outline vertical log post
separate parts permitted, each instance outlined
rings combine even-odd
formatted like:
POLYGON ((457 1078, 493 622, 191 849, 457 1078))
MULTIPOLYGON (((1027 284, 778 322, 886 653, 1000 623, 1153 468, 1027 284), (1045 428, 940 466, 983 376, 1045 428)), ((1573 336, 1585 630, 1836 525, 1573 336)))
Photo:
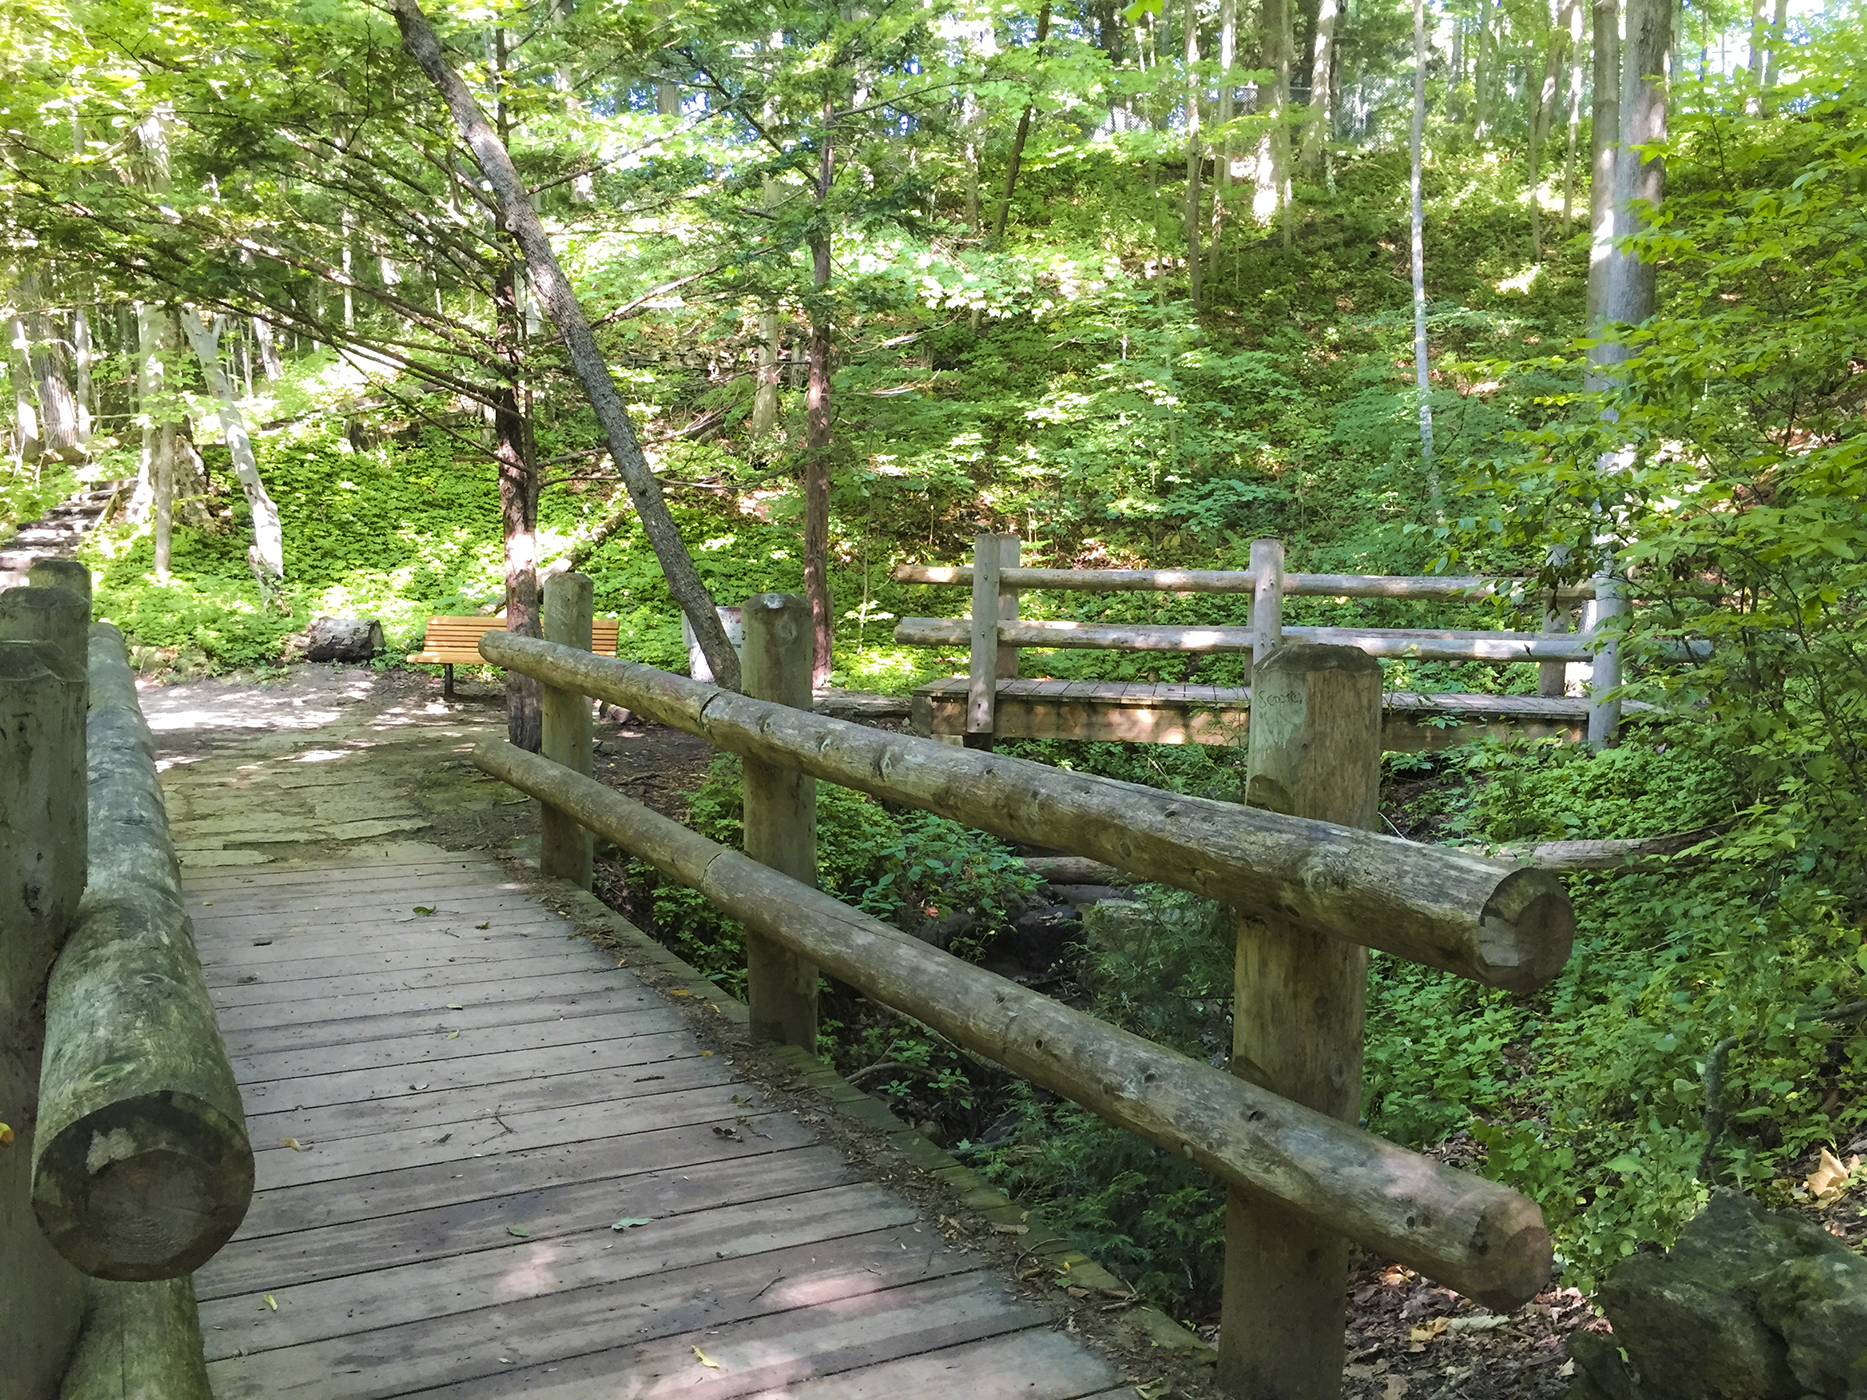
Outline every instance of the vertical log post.
MULTIPOLYGON (((542 756, 586 777, 593 773, 591 700, 572 690, 546 686, 542 698, 542 756)), ((593 583, 586 575, 569 571, 549 577, 544 587, 542 626, 544 640, 588 651, 592 645, 593 583)), ((593 883, 593 835, 575 819, 546 805, 542 808, 540 820, 540 870, 544 875, 565 879, 587 890, 593 883)))
MULTIPOLYGON (((1561 698, 1566 692, 1567 663, 1562 661, 1543 661, 1538 663, 1537 696, 1547 698, 1561 698)), ((1544 634, 1560 634, 1568 631, 1568 614, 1552 593, 1544 612, 1541 630, 1544 634)))
MULTIPOLYGON (((997 644, 995 675, 997 679, 1017 679, 1020 673, 1020 651, 1017 646, 1001 642, 997 644)), ((1002 574, 997 600, 996 614, 999 621, 1016 621, 1020 615, 1020 594, 1017 588, 1003 583, 1002 574)), ((1018 568, 1020 560, 1021 540, 1015 535, 998 536, 999 546, 998 556, 1001 570, 1018 568)))
POLYGON ((1587 742, 1592 749, 1612 747, 1616 741, 1622 702, 1609 694, 1623 683, 1617 637, 1602 634, 1602 623, 1625 612, 1625 603, 1620 581, 1606 568, 1594 577, 1595 594, 1589 631, 1595 634, 1594 658, 1589 683, 1588 729, 1587 742))
MULTIPOLYGON (((744 854, 813 888, 817 883, 815 778, 746 757, 742 762, 744 854)), ((812 704, 813 631, 808 600, 790 594, 758 594, 747 599, 743 607, 744 643, 742 679, 746 696, 809 711, 812 704)), ((802 1047, 814 1053, 817 1047, 818 975, 816 966, 767 938, 747 933, 749 1024, 755 1039, 802 1047)))
POLYGON ((43 1005, 49 974, 75 916, 85 882, 87 843, 85 673, 59 645, 29 640, 0 640, 0 1125, 0 1266, 0 1394, 25 1400, 53 1400, 81 1320, 84 1280, 50 1245, 39 1226, 30 1201, 44 1036, 43 1005))
POLYGON ((1265 538, 1253 541, 1250 547, 1249 566, 1253 579, 1251 622, 1253 633, 1253 665, 1278 645, 1282 639, 1281 620, 1284 585, 1284 551, 1280 538, 1265 538))
POLYGON ((80 595, 61 587, 28 586, 0 591, 0 640, 43 642, 57 647, 81 676, 88 668, 88 640, 91 606, 88 594, 80 595))
MULTIPOLYGON (((1235 1190, 1229 1194, 1218 1380, 1226 1393, 1255 1400, 1332 1400, 1341 1393, 1349 1247, 1347 1239, 1299 1219, 1280 1206, 1235 1190)), ((1361 945, 1297 932, 1274 916, 1239 916, 1234 1013, 1233 1073, 1296 1102, 1352 1124, 1359 1120, 1367 952, 1361 945)), ((1382 675, 1379 662, 1354 648, 1291 643, 1258 655, 1252 682, 1249 805, 1371 831, 1378 824, 1382 675)))
POLYGON ((66 558, 47 558, 33 561, 28 572, 29 586, 40 588, 59 588, 83 598, 88 607, 93 597, 93 581, 90 569, 78 560, 66 558))
POLYGON ((1001 583, 1001 535, 982 534, 975 537, 971 616, 969 683, 962 742, 968 748, 991 749, 995 718, 995 702, 999 652, 997 629, 1001 583))

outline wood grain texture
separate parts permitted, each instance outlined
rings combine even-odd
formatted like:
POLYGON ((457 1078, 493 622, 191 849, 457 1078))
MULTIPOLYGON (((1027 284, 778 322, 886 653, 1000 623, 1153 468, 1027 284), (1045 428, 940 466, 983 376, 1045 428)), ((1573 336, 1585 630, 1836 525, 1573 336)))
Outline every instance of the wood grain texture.
MULTIPOLYGON (((244 1082, 261 1188, 239 1233, 197 1276, 209 1371, 218 1400, 507 1394, 536 1385, 586 1397, 653 1375, 672 1392, 701 1371, 718 1396, 809 1382, 842 1386, 831 1395, 928 1394, 962 1356, 979 1360, 966 1382, 980 1400, 1087 1396, 1116 1386, 1115 1370, 1016 1300, 969 1255, 950 1250, 906 1201, 870 1183, 793 1116, 769 1109, 722 1055, 705 1053, 683 1021, 624 970, 535 907, 543 935, 432 939, 405 951, 343 951, 266 962, 249 937, 254 922, 301 902, 321 881, 297 870, 270 881, 206 881, 190 906, 209 915, 237 890, 241 912, 204 926, 203 953, 224 965, 213 995, 224 1005, 244 1082), (730 1372, 717 1377, 693 1358, 693 1346, 731 1352, 730 1372)), ((514 891, 490 862, 477 858, 422 868, 454 882, 456 927, 470 928, 487 906, 515 919, 514 891)), ((322 889, 342 889, 346 871, 323 871, 322 889)), ((386 949, 415 925, 383 930, 386 949)))

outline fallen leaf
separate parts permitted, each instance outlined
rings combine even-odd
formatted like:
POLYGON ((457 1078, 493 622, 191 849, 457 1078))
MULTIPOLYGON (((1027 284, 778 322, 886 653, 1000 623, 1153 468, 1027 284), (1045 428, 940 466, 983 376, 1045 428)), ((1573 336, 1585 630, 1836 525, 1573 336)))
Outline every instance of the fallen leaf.
POLYGON ((1445 1330, 1452 1333, 1469 1332, 1482 1332, 1500 1329, 1507 1326, 1509 1321, 1507 1316, 1495 1314, 1478 1313, 1458 1316, 1445 1320, 1445 1330))
POLYGON ((280 1140, 281 1145, 297 1152, 306 1152, 311 1150, 309 1146, 302 1144, 297 1138, 287 1136, 280 1140))
POLYGON ((1860 1166, 1861 1159, 1857 1156, 1844 1165, 1828 1148, 1822 1148, 1817 1168, 1804 1181, 1804 1185, 1819 1205, 1828 1205, 1840 1200, 1846 1191, 1853 1171, 1860 1166))
POLYGON ((1029 1227, 1025 1225, 993 1224, 990 1228, 996 1233, 1019 1236, 1029 1233, 1029 1227))
POLYGON ((610 1228, 615 1231, 623 1231, 628 1229, 647 1225, 652 1222, 652 1218, 644 1217, 628 1217, 624 1216, 614 1222, 610 1228))
POLYGON ((490 928, 490 921, 486 921, 475 925, 476 930, 485 930, 490 928))
POLYGON ((0 1146, 10 1145, 14 1140, 14 1130, 7 1124, 0 1122, 0 1146))
POLYGON ((529 1232, 517 1226, 508 1226, 507 1228, 510 1235, 520 1238, 529 1238, 529 1232))
POLYGON ((412 922, 416 916, 412 914, 395 917, 395 922, 412 922))
POLYGON ((455 1010, 459 1010, 464 1009, 463 1005, 458 1003, 446 1003, 446 1009, 455 1010))
POLYGON ((700 1058, 713 1057, 715 1052, 708 1050, 704 1050, 700 1052, 700 1058))
POLYGON ((1577 1362, 1572 1358, 1563 1363, 1554 1374, 1561 1379, 1568 1379, 1575 1375, 1577 1368, 1577 1362))
POLYGON ((1448 1319, 1440 1316, 1429 1320, 1423 1324, 1412 1327, 1409 1332, 1409 1341, 1415 1343, 1424 1343, 1436 1339, 1448 1330, 1448 1319))
POLYGON ((1089 1290, 1078 1286, 1068 1286, 1065 1290, 1068 1295, 1074 1298, 1083 1298, 1089 1296, 1089 1290))
POLYGON ((460 1031, 456 1030, 449 1033, 445 1038, 450 1040, 459 1038, 460 1031))
POLYGON ((278 1311, 278 1305, 272 1294, 268 1293, 263 1295, 264 1302, 274 1312, 278 1311))
POLYGON ((435 908, 430 906, 413 906, 413 914, 420 916, 431 916, 436 912, 435 908))
POLYGON ((1385 1388, 1383 1393, 1382 1400, 1401 1400, 1406 1394, 1409 1384, 1408 1378, 1395 1375, 1391 1375, 1385 1378, 1385 1388))
POLYGON ((719 1363, 706 1355, 697 1345, 692 1348, 695 1356, 702 1365, 712 1369, 720 1369, 719 1363))
POLYGON ((691 992, 685 989, 677 988, 668 989, 668 994, 672 996, 692 996, 691 992))

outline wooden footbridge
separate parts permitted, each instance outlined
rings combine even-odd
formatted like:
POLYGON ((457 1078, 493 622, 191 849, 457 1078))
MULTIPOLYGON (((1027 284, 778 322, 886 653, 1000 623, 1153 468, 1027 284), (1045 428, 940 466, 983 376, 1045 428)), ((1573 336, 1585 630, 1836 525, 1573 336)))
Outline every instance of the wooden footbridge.
MULTIPOLYGON (((76 572, 0 595, 0 1010, 8 1030, 0 1115, 14 1126, 0 1156, 0 1400, 237 1396, 873 1397, 1131 1396, 1130 1376, 814 1133, 810 1123, 757 1089, 671 999, 600 952, 531 888, 485 857, 408 848, 380 859, 208 869, 179 883, 136 693, 114 628, 90 627, 76 572)), ((1572 931, 1567 899, 1549 874, 1373 834, 1381 716, 1379 667, 1356 650, 1295 644, 1258 658, 1250 808, 1178 797, 811 715, 807 609, 784 595, 747 600, 744 696, 590 651, 590 581, 569 573, 548 584, 545 641, 489 632, 481 655, 546 683, 545 752, 482 744, 479 767, 543 802, 539 877, 560 907, 593 911, 648 964, 664 955, 587 896, 593 831, 702 893, 749 929, 747 1031, 815 1077, 817 979, 824 972, 1217 1175, 1231 1190, 1218 1381, 1231 1395, 1316 1400, 1340 1394, 1348 1243, 1353 1239, 1497 1309, 1520 1305, 1547 1282, 1551 1244, 1533 1202, 1357 1130, 1364 943, 1497 987, 1533 988, 1561 968, 1572 931), (836 782, 1207 894, 1240 910, 1237 1035, 1231 1072, 1188 1060, 916 941, 814 890, 814 782, 836 782), (590 779, 590 696, 698 734, 744 760, 746 852, 725 850, 590 779)), ((961 1171, 903 1128, 893 1138, 938 1176, 961 1171)))

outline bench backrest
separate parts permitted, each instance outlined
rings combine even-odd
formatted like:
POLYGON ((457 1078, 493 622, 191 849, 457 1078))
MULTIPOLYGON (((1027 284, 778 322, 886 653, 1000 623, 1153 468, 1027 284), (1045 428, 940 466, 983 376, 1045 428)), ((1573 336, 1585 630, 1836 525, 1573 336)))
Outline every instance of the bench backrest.
MULTIPOLYGON (((435 616, 428 620, 424 649, 431 651, 447 651, 462 650, 476 653, 480 637, 489 631, 505 629, 506 619, 502 616, 435 616)), ((619 622, 613 619, 595 618, 592 622, 592 650, 596 655, 614 656, 618 652, 619 622)))

